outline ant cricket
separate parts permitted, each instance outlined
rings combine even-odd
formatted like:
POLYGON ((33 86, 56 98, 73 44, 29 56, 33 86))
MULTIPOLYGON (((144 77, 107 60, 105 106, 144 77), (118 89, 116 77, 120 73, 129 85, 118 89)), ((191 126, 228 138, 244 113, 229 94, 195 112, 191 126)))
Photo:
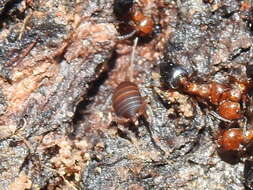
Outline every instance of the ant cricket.
POLYGON ((147 108, 148 108, 147 104, 145 100, 142 96, 136 83, 132 82, 133 80, 133 66, 135 50, 138 42, 138 38, 135 38, 131 58, 130 65, 128 69, 129 74, 124 81, 120 83, 114 91, 112 99, 112 106, 116 116, 116 123, 124 126, 124 128, 119 128, 122 132, 126 132, 127 138, 131 140, 135 145, 136 139, 131 132, 134 132, 136 136, 138 134, 138 130, 137 125, 143 124, 146 128, 150 136, 152 142, 155 148, 159 149, 162 154, 165 153, 156 142, 151 129, 150 124, 147 120, 148 116, 146 112, 147 108), (124 129, 129 128, 127 130, 124 129))

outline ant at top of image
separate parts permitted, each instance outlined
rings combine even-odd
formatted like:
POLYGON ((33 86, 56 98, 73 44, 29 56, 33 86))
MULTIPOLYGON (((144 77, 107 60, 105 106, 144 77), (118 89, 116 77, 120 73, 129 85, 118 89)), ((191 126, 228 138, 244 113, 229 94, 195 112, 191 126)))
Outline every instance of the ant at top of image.
POLYGON ((155 18, 154 20, 155 15, 153 13, 154 1, 152 0, 140 0, 136 1, 132 0, 115 0, 113 10, 115 15, 117 19, 121 22, 119 26, 120 31, 124 34, 122 39, 131 37, 135 35, 135 34, 140 37, 147 37, 151 35, 152 34, 155 27, 155 18))

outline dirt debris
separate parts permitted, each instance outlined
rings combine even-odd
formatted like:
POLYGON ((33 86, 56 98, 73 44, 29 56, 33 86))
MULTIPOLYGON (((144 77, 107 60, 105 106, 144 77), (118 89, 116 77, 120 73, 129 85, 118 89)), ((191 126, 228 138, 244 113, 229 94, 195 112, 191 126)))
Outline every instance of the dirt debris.
POLYGON ((23 190, 30 189, 32 185, 32 183, 30 179, 23 173, 22 173, 18 176, 20 177, 17 177, 13 183, 9 185, 9 189, 11 190, 15 190, 18 189, 23 190))

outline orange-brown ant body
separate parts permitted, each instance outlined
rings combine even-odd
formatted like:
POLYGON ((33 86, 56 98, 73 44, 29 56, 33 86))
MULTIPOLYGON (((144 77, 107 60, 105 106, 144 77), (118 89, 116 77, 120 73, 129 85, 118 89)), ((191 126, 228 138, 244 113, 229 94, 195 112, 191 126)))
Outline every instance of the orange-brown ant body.
MULTIPOLYGON (((166 61, 160 62, 160 67, 161 81, 163 85, 170 89, 178 90, 206 101, 212 105, 216 108, 219 115, 219 118, 225 121, 237 120, 243 118, 244 111, 241 105, 248 103, 249 97, 249 92, 252 87, 253 69, 253 65, 247 66, 246 73, 249 79, 242 80, 238 80, 233 77, 228 78, 230 79, 229 83, 224 84, 213 81, 205 83, 200 83, 191 81, 187 71, 182 66, 166 61)), ((220 149, 224 151, 239 151, 243 150, 242 148, 252 143, 253 137, 253 128, 246 129, 246 126, 244 129, 240 128, 236 128, 224 129, 220 130, 218 134, 217 141, 220 149)))
POLYGON ((172 89, 176 89, 185 93, 196 96, 198 98, 208 101, 211 105, 215 106, 219 116, 225 120, 236 120, 242 118, 242 112, 241 103, 245 102, 247 98, 250 87, 252 87, 252 83, 251 80, 240 81, 230 76, 230 84, 224 84, 213 81, 209 82, 203 84, 191 81, 186 70, 182 66, 169 62, 161 62, 160 67, 161 75, 163 84, 168 87, 172 89))
POLYGON ((217 139, 219 147, 220 148, 224 151, 240 151, 242 147, 247 145, 252 142, 253 138, 253 128, 249 129, 244 131, 243 129, 239 128, 229 128, 231 129, 221 130, 220 132, 217 139))
POLYGON ((250 85, 251 84, 247 81, 243 81, 243 82, 236 80, 232 81, 232 85, 225 85, 217 82, 213 82, 205 84, 198 84, 194 82, 190 82, 187 78, 181 79, 181 83, 183 87, 183 91, 185 92, 207 100, 213 105, 217 106, 217 111, 220 116, 228 120, 234 120, 242 118, 242 112, 240 103, 244 101, 247 95, 248 89, 250 85))
MULTIPOLYGON (((141 37, 149 36, 152 32, 154 27, 154 22, 152 14, 152 5, 153 1, 151 0, 141 0, 137 1, 131 0, 115 0, 114 3, 114 13, 119 20, 122 21, 127 22, 127 23, 133 30, 130 36, 136 34, 141 37)), ((129 35, 125 35, 128 36, 129 38, 129 35)))

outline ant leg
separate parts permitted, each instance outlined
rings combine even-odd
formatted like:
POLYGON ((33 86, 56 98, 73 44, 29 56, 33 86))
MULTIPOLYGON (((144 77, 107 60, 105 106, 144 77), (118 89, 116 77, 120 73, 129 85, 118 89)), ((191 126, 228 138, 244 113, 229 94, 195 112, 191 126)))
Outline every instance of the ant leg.
MULTIPOLYGON (((123 125, 118 125, 118 129, 120 133, 119 136, 128 140, 133 144, 138 153, 140 152, 139 144, 138 140, 135 135, 134 132, 133 132, 127 128, 123 125)), ((126 126, 126 123, 125 124, 126 126)))
POLYGON ((247 124, 248 120, 245 116, 244 118, 243 129, 243 134, 246 134, 247 130, 247 124))
POLYGON ((232 121, 224 118, 219 115, 215 112, 214 111, 210 111, 209 113, 216 118, 222 121, 231 123, 232 121))
POLYGON ((8 63, 5 64, 8 66, 12 66, 17 65, 22 62, 22 61, 31 51, 36 45, 37 43, 37 37, 34 42, 30 43, 26 48, 25 47, 23 51, 22 49, 22 51, 18 56, 14 58, 8 63))
POLYGON ((136 37, 134 40, 133 48, 132 49, 131 60, 130 64, 131 62, 131 65, 133 65, 135 57, 135 51, 138 43, 138 39, 140 38, 136 37))
POLYGON ((138 41, 138 37, 136 37, 134 41, 134 42, 132 50, 130 64, 128 69, 128 73, 130 73, 126 76, 129 76, 126 78, 130 81, 133 81, 133 69, 134 71, 133 67, 135 56, 135 52, 137 45, 138 41))
POLYGON ((134 30, 130 33, 122 36, 118 36, 117 39, 118 40, 120 41, 128 39, 134 36, 137 32, 138 31, 134 30))
POLYGON ((119 136, 128 140, 133 144, 137 151, 138 152, 140 152, 139 144, 137 139, 136 136, 133 131, 131 131, 127 125, 132 124, 130 120, 129 119, 121 118, 117 118, 117 122, 118 126, 117 127, 119 132, 119 136))
POLYGON ((163 156, 164 155, 165 155, 166 152, 159 146, 154 137, 152 130, 151 130, 149 122, 147 121, 145 117, 141 115, 139 118, 145 127, 149 134, 152 142, 155 148, 159 150, 163 156))

